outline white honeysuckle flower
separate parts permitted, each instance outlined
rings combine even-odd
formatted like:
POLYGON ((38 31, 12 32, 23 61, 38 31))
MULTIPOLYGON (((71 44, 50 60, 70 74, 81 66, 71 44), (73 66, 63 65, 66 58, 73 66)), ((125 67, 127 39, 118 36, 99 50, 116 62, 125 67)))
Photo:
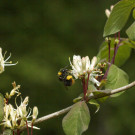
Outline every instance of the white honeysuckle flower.
POLYGON ((12 106, 11 104, 10 109, 10 115, 12 123, 12 127, 16 127, 17 125, 17 112, 16 111, 12 106))
POLYGON ((112 11, 114 6, 112 4, 110 7, 110 10, 108 9, 105 10, 105 13, 106 15, 108 19, 112 11))
POLYGON ((72 73, 77 80, 78 78, 79 77, 85 74, 89 69, 90 65, 90 61, 88 56, 80 58, 82 57, 78 55, 79 56, 74 55, 73 58, 73 64, 70 60, 70 66, 71 64, 73 71, 72 69, 72 73))
POLYGON ((89 75, 89 81, 90 81, 98 86, 100 86, 100 82, 96 79, 95 78, 96 76, 100 76, 101 72, 100 70, 97 70, 96 66, 97 62, 97 58, 95 55, 91 61, 90 63, 90 60, 88 56, 80 58, 82 57, 78 55, 76 56, 75 54, 73 57, 73 62, 70 61, 70 64, 72 68, 71 72, 76 79, 86 76, 84 77, 88 77, 88 73, 89 75))
POLYGON ((5 61, 4 58, 2 54, 2 48, 0 48, 0 73, 4 72, 5 65, 6 66, 12 66, 17 64, 18 63, 12 64, 12 61, 8 62, 9 58, 10 60, 11 54, 10 55, 5 61))
POLYGON ((14 96, 16 94, 20 95, 18 94, 20 94, 19 90, 14 88, 15 89, 11 90, 10 95, 10 97, 14 96))
POLYGON ((27 96, 22 103, 22 97, 21 99, 21 103, 19 107, 18 106, 16 103, 17 109, 17 111, 19 116, 24 119, 27 119, 28 118, 27 114, 28 116, 28 113, 26 109, 26 108, 28 104, 29 99, 28 101, 29 97, 27 96))
POLYGON ((21 93, 19 91, 20 85, 15 86, 11 91, 9 95, 8 91, 5 96, 7 100, 8 99, 9 99, 16 94, 17 94, 18 97, 21 93))
POLYGON ((93 57, 92 61, 90 64, 90 60, 88 56, 80 58, 82 57, 78 55, 79 56, 74 55, 73 58, 73 64, 70 60, 71 68, 72 66, 72 71, 71 71, 75 78, 78 79, 79 76, 84 75, 88 72, 89 72, 93 71, 97 62, 97 57, 93 57))
MULTIPOLYGON (((33 108, 33 115, 31 115, 31 113, 32 109, 30 108, 29 107, 27 111, 27 106, 29 101, 29 97, 26 97, 23 101, 21 97, 22 96, 20 96, 21 100, 21 102, 19 106, 18 107, 16 100, 18 96, 22 93, 20 93, 19 92, 19 90, 17 86, 16 87, 15 85, 14 90, 11 91, 10 94, 11 95, 16 93, 16 91, 17 89, 17 93, 18 93, 19 93, 19 95, 18 94, 16 95, 15 99, 15 103, 16 107, 15 109, 11 104, 7 104, 7 102, 5 102, 4 107, 4 117, 1 124, 0 125, 2 125, 6 128, 9 128, 14 130, 15 129, 19 129, 24 126, 26 126, 26 123, 28 123, 28 126, 31 127, 30 125, 32 124, 34 120, 36 120, 38 113, 38 108, 36 107, 33 108), (32 118, 31 121, 27 119, 32 118)), ((39 129, 38 127, 34 127, 32 128, 39 129)), ((7 93, 6 96, 8 95, 7 93)))
POLYGON ((9 105, 5 104, 4 109, 4 113, 5 113, 3 121, 4 122, 0 124, 0 125, 4 125, 4 127, 7 127, 12 129, 12 125, 11 122, 12 118, 11 117, 11 113, 12 105, 10 103, 9 105))
POLYGON ((12 128, 12 126, 10 120, 7 119, 4 124, 5 127, 12 128))
POLYGON ((24 127, 22 126, 26 125, 26 122, 23 118, 20 123, 19 128, 24 127))
POLYGON ((19 116, 24 119, 25 119, 27 115, 26 106, 20 106, 18 107, 17 108, 17 112, 18 116, 19 116))
POLYGON ((7 120, 10 113, 9 105, 5 104, 4 108, 5 118, 7 118, 7 120))

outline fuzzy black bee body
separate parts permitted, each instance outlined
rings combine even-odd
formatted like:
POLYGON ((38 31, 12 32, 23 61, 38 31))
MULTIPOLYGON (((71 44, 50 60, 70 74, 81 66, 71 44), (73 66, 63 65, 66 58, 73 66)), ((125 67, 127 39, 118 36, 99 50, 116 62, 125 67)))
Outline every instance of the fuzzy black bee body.
POLYGON ((65 87, 66 86, 70 86, 73 85, 75 81, 74 80, 72 75, 68 69, 61 69, 58 73, 58 77, 60 81, 64 82, 65 87))

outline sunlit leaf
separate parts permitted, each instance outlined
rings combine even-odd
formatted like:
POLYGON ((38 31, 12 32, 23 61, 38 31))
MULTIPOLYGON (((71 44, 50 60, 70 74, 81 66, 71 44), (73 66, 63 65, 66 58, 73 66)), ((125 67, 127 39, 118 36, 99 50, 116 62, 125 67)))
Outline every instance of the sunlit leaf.
POLYGON ((135 21, 127 30, 126 32, 129 38, 130 39, 135 41, 135 21))
POLYGON ((4 99, 2 94, 0 92, 0 123, 3 119, 4 115, 4 99))
MULTIPOLYGON (((112 89, 112 90, 123 86, 127 85, 129 81, 129 78, 127 74, 125 73, 127 72, 125 72, 121 69, 114 65, 113 64, 110 68, 107 78, 107 81, 105 87, 107 89, 112 89)), ((118 96, 124 92, 122 92, 118 93, 111 96, 114 97, 118 96)))
POLYGON ((124 41, 123 42, 123 43, 128 45, 130 47, 134 49, 135 49, 135 41, 131 40, 132 39, 128 39, 124 41))
POLYGON ((135 8, 135 1, 133 0, 122 0, 118 2, 114 7, 111 14, 106 23, 104 28, 104 32, 103 36, 105 37, 109 35, 114 34, 120 31, 125 25, 129 17, 130 13, 133 8, 134 6, 135 8))
POLYGON ((90 115, 89 110, 86 103, 83 101, 81 102, 77 102, 79 103, 74 104, 72 108, 64 118, 62 122, 62 124, 64 131, 66 135, 80 135, 85 131, 87 130, 89 125, 90 119, 90 115))
POLYGON ((135 20, 135 9, 133 9, 133 14, 132 15, 135 20))

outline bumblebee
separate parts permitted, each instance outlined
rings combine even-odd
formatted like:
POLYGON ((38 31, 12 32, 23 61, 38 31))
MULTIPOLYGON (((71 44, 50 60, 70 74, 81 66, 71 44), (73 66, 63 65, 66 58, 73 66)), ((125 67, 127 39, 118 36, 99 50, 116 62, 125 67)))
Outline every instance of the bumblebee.
POLYGON ((74 84, 75 80, 73 78, 72 73, 71 75, 70 70, 63 68, 65 69, 61 69, 58 73, 58 77, 60 81, 64 82, 65 87, 66 86, 70 86, 74 84))

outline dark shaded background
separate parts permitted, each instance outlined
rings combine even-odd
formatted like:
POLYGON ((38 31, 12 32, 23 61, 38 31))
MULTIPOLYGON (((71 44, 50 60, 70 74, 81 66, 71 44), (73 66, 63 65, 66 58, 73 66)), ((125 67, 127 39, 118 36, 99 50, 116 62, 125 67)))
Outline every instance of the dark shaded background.
MULTIPOLYGON (((98 54, 98 49, 103 40, 102 34, 106 19, 104 12, 105 9, 110 7, 111 4, 115 4, 118 0, 66 0, 42 0, 34 1, 30 0, 28 1, 6 0, 8 1, 0 0, 0 45, 4 51, 12 52, 12 59, 14 62, 18 61, 17 66, 11 67, 6 67, 6 72, 2 73, 0 79, 0 89, 3 94, 12 88, 11 83, 14 81, 21 86, 21 91, 24 97, 28 95, 30 98, 29 106, 38 106, 39 110, 39 117, 43 116, 64 108, 72 104, 72 99, 78 96, 81 91, 81 84, 79 81, 67 91, 61 82, 60 83, 57 77, 57 73, 59 69, 68 65, 69 65, 68 58, 75 54, 80 54, 82 57, 87 55, 91 58, 98 54)), ((133 87, 133 90, 125 92, 123 95, 117 98, 109 99, 108 102, 101 104, 101 110, 96 114, 94 114, 95 108, 96 107, 90 106, 91 114, 91 122, 88 131, 83 134, 86 135, 127 135, 125 134, 131 135, 135 134, 135 91, 133 87)), ((61 123, 63 116, 61 116, 47 121, 37 126, 41 128, 39 132, 34 130, 34 134, 39 135, 64 135, 61 123)), ((130 75, 130 82, 135 79, 135 63, 134 65, 135 54, 133 50, 131 59, 122 67, 130 75)))

